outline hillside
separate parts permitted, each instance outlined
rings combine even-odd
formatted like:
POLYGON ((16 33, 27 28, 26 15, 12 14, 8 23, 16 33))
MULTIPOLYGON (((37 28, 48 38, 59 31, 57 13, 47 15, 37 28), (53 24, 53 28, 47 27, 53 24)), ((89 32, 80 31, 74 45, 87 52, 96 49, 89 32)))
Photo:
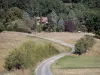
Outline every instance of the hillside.
MULTIPOLYGON (((43 44, 47 42, 47 43, 51 43, 59 52, 64 52, 69 51, 69 48, 67 48, 61 45, 56 43, 52 43, 52 42, 41 39, 34 36, 33 35, 35 34, 31 34, 16 32, 10 32, 7 31, 0 33, 0 71, 1 73, 4 69, 3 65, 4 66, 5 59, 4 61, 5 57, 7 57, 8 56, 10 52, 12 52, 16 47, 16 49, 23 45, 23 43, 28 42, 26 41, 32 40, 41 44, 43 43, 43 44)), ((22 72, 21 71, 18 71, 11 73, 12 75, 14 74, 12 73, 17 74, 20 72, 22 75, 22 72)), ((25 70, 25 73, 29 72, 29 70, 25 70)), ((48 57, 43 57, 46 58, 48 57)), ((42 44, 41 46, 43 46, 42 44)), ((37 48, 39 48, 38 46, 37 48)), ((39 63, 38 61, 37 63, 39 63)))
POLYGON ((3 32, 1 33, 0 34, 0 70, 2 70, 3 69, 4 59, 9 53, 10 52, 15 48, 16 48, 22 44, 23 42, 27 40, 27 36, 26 35, 22 33, 12 32, 3 32))
MULTIPOLYGON (((81 56, 74 55, 66 56, 56 61, 52 66, 52 71, 54 75, 60 75, 58 74, 63 75, 91 75, 89 74, 94 75, 100 75, 100 57, 99 59, 100 55, 100 39, 95 38, 95 42, 96 41, 94 46, 92 47, 90 51, 85 54, 84 54, 81 56)), ((88 34, 92 35, 94 34, 86 33, 52 33, 54 34, 48 33, 43 33, 46 35, 41 34, 39 35, 45 36, 49 38, 59 39, 65 42, 72 43, 70 44, 75 44, 77 40, 78 40, 86 34, 88 34)))

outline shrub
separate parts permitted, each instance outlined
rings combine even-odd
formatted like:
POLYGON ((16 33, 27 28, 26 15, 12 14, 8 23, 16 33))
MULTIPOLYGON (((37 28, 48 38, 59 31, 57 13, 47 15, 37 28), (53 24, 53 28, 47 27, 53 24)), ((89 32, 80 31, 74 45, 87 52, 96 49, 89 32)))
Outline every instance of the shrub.
POLYGON ((54 25, 53 30, 55 32, 60 32, 64 31, 64 30, 63 26, 59 25, 54 25))
POLYGON ((24 53, 23 55, 19 50, 15 49, 14 51, 10 53, 10 55, 4 60, 6 60, 5 63, 5 68, 8 70, 15 69, 13 68, 20 69, 25 67, 25 63, 23 57, 24 57, 24 53))
POLYGON ((42 30, 42 25, 37 25, 36 28, 37 32, 41 32, 42 30))
POLYGON ((31 29, 29 28, 15 28, 18 26, 13 25, 15 26, 9 25, 8 24, 7 29, 8 31, 12 31, 23 32, 28 33, 32 33, 31 29))
POLYGON ((32 33, 31 29, 29 28, 19 28, 15 31, 21 32, 30 33, 32 33))
POLYGON ((9 31, 14 31, 14 27, 12 25, 8 25, 6 29, 9 31))
POLYGON ((5 28, 3 24, 0 24, 0 32, 4 31, 5 28))
POLYGON ((38 41, 40 42, 29 41, 27 42, 25 42, 22 46, 17 49, 16 49, 10 53, 10 54, 5 60, 5 66, 4 66, 7 70, 18 69, 27 68, 31 67, 35 67, 37 63, 48 57, 50 57, 52 55, 59 53, 57 49, 50 43, 44 42, 38 41))
POLYGON ((87 52, 89 49, 90 51, 90 48, 94 45, 95 41, 93 37, 89 35, 85 35, 84 37, 77 41, 77 43, 75 45, 75 54, 79 54, 80 55, 87 52))
POLYGON ((78 25, 77 23, 76 27, 76 31, 88 32, 87 31, 87 29, 85 25, 78 25))
POLYGON ((95 34, 100 37, 100 29, 96 31, 95 34))
POLYGON ((9 24, 7 27, 7 30, 11 31, 15 31, 28 33, 32 33, 31 28, 28 27, 23 20, 19 19, 14 21, 13 21, 10 23, 9 24))
POLYGON ((20 8, 14 7, 10 8, 7 12, 7 16, 6 17, 9 21, 13 21, 17 19, 22 19, 23 17, 23 12, 20 8))

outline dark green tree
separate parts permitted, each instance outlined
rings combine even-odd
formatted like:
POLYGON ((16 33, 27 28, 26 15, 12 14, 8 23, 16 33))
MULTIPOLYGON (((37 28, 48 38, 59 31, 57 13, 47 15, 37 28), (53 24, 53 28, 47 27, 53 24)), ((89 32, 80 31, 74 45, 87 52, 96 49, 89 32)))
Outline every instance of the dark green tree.
POLYGON ((89 7, 90 8, 100 8, 100 0, 83 0, 83 4, 89 7))
POLYGON ((86 12, 86 22, 85 20, 86 24, 85 24, 89 32, 94 32, 99 30, 100 28, 100 14, 98 10, 88 10, 90 11, 86 12))

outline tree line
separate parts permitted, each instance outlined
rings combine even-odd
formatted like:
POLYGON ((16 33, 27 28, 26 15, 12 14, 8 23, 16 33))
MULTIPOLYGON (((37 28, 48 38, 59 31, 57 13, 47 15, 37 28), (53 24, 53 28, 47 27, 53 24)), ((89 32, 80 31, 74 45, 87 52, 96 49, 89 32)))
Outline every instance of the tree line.
MULTIPOLYGON (((47 30, 51 30, 51 29, 55 31, 55 29, 58 31, 61 31, 61 27, 58 27, 57 26, 59 21, 66 21, 71 20, 74 24, 76 28, 77 31, 86 31, 96 33, 98 36, 100 33, 100 12, 99 14, 100 10, 100 0, 0 0, 0 20, 1 32, 3 29, 1 28, 5 28, 3 26, 10 28, 11 31, 11 28, 14 28, 8 25, 11 25, 11 22, 16 20, 17 19, 23 19, 23 13, 25 17, 26 15, 26 13, 29 17, 40 16, 45 16, 49 18, 50 19, 49 21, 49 25, 44 26, 50 29, 47 30), (13 7, 17 7, 18 8, 13 8, 13 7), (60 30, 58 29, 60 28, 60 30), (16 12, 18 13, 15 13, 16 12)), ((15 26, 16 29, 17 26, 15 26)), ((16 25, 18 24, 14 24, 16 25)), ((64 29, 63 27, 62 29, 64 29)))

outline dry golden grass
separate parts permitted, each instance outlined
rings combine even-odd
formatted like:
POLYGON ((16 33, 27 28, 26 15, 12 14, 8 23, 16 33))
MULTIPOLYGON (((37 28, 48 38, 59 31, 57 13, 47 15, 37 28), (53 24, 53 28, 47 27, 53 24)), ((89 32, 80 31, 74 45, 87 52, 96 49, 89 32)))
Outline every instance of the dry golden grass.
POLYGON ((93 69, 54 69, 53 71, 54 75, 100 75, 100 68, 96 69, 97 68, 93 69))
MULTIPOLYGON (((42 36, 43 37, 55 39, 60 40, 64 42, 66 42, 74 45, 77 41, 78 40, 85 35, 89 34, 87 35, 94 35, 91 33, 75 33, 63 32, 59 32, 47 33, 43 32, 41 33, 37 33, 38 36, 42 36)), ((100 55, 100 39, 96 39, 95 37, 96 42, 94 46, 91 50, 92 51, 90 51, 86 54, 84 55, 96 55, 96 56, 100 55)))
POLYGON ((24 70, 26 69, 22 70, 17 70, 10 72, 2 74, 4 73, 1 73, 0 75, 30 75, 30 70, 24 70))
POLYGON ((95 38, 96 42, 95 44, 91 50, 92 51, 88 51, 90 52, 84 55, 88 55, 92 56, 90 55, 95 56, 100 56, 100 39, 96 39, 95 38))
POLYGON ((4 58, 9 54, 9 52, 21 45, 21 44, 27 40, 28 40, 26 35, 25 34, 25 33, 11 32, 5 32, 7 31, 0 33, 0 71, 4 70, 3 69, 4 62, 4 58))
MULTIPOLYGON (((30 40, 39 41, 44 41, 46 40, 41 40, 41 39, 34 37, 34 39, 32 35, 33 35, 35 34, 31 34, 16 32, 12 32, 8 31, 10 32, 6 31, 1 33, 0 34, 0 72, 3 72, 4 70, 3 66, 4 64, 4 59, 9 53, 10 52, 21 45, 22 44, 26 41, 32 39, 30 40)), ((7 73, 9 74, 7 75, 28 75, 27 72, 28 74, 28 70, 23 71, 19 70, 16 71, 7 73)), ((69 49, 70 48, 67 48, 63 46, 62 46, 59 44, 53 43, 56 48, 60 48, 58 50, 62 52, 63 52, 69 49)), ((6 72, 5 75, 7 74, 6 72)), ((1 73, 0 75, 2 75, 1 73)))
MULTIPOLYGON (((3 69, 4 59, 9 53, 11 51, 15 48, 19 46, 24 42, 27 40, 28 40, 27 37, 28 34, 24 33, 14 32, 2 32, 4 33, 0 33, 0 71, 4 70, 3 69)), ((69 33, 67 32, 63 33, 65 32, 55 33, 57 32, 52 33, 48 33, 42 32, 44 33, 37 33, 38 36, 42 36, 43 37, 55 39, 60 40, 64 42, 66 42, 74 45, 76 42, 78 40, 82 37, 87 34, 90 34, 88 33, 69 33)), ((100 69, 53 69, 54 74, 57 75, 100 75, 100 69)), ((96 43, 90 52, 85 55, 98 55, 99 57, 100 53, 100 40, 98 39, 96 39, 96 43)), ((24 71, 20 71, 22 70, 18 71, 15 71, 8 74, 11 75, 28 75, 29 71, 28 70, 24 71)), ((66 49, 59 46, 59 49, 62 49, 64 52, 66 49)), ((58 44, 55 44, 55 46, 58 46, 58 44)), ((36 38, 35 40, 37 40, 36 38)), ((0 75, 2 75, 1 73, 0 75)))
MULTIPOLYGON (((55 33, 57 32, 52 33, 48 33, 42 32, 44 33, 39 33, 36 35, 49 38, 61 40, 61 41, 69 43, 74 45, 77 41, 78 40, 82 37, 87 34, 92 35, 94 34, 88 33, 71 33, 65 32, 55 33)), ((54 74, 55 75, 100 75, 100 68, 96 69, 62 69, 52 68, 52 70, 54 74)), ((100 39, 96 39, 95 37, 96 42, 94 46, 91 50, 92 51, 90 51, 84 55, 82 56, 100 56, 100 39)))
POLYGON ((53 32, 49 33, 43 32, 41 33, 37 33, 38 36, 47 37, 45 38, 50 38, 63 41, 64 42, 70 43, 71 44, 75 44, 77 40, 78 40, 82 37, 87 34, 92 35, 94 34, 88 33, 76 33, 62 32, 53 32))

